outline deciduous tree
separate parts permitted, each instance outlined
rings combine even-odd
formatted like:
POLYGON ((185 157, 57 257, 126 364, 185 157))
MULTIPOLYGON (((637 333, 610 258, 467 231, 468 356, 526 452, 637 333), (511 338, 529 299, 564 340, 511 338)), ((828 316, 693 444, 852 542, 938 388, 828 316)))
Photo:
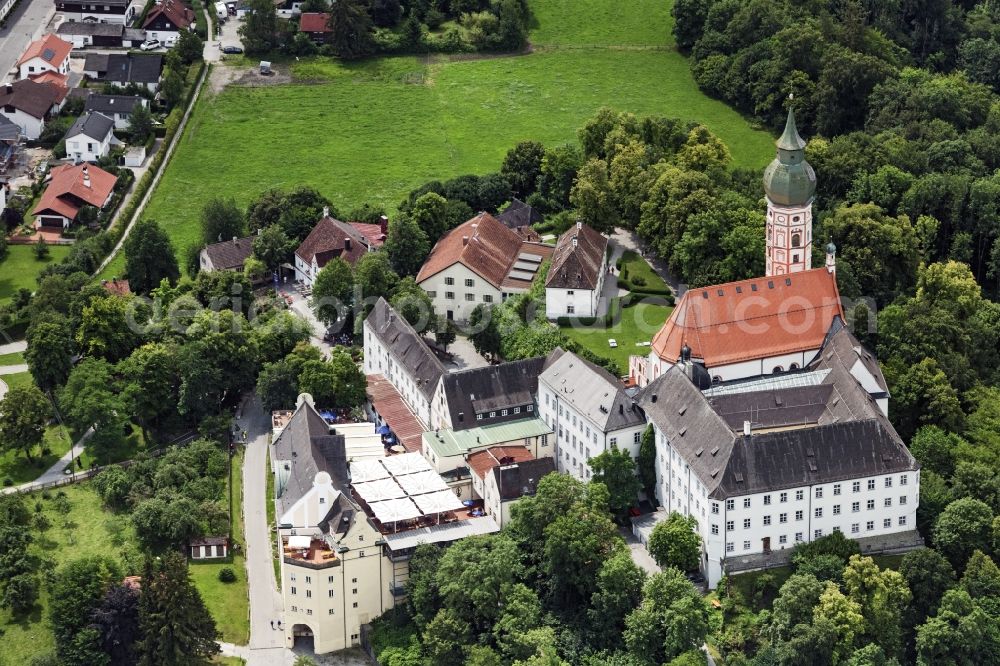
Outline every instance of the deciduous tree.
POLYGON ((0 402, 0 446, 3 450, 22 451, 28 460, 32 461, 31 450, 42 442, 46 425, 52 415, 52 406, 38 388, 30 384, 25 386, 13 386, 0 402))
POLYGON ((682 571, 691 571, 697 568, 700 560, 701 543, 697 531, 697 522, 693 516, 684 516, 673 511, 668 518, 655 526, 650 536, 648 547, 650 553, 661 567, 674 567, 682 571))
POLYGON ((136 223, 123 246, 126 259, 126 274, 131 290, 136 293, 145 294, 160 284, 161 280, 165 278, 172 284, 176 283, 180 273, 170 240, 154 220, 141 220, 136 223))
POLYGON ((642 484, 636 474, 636 464, 628 451, 613 444, 610 448, 597 456, 588 460, 588 464, 594 472, 593 481, 605 484, 610 494, 610 510, 618 518, 624 517, 630 507, 635 504, 642 484))

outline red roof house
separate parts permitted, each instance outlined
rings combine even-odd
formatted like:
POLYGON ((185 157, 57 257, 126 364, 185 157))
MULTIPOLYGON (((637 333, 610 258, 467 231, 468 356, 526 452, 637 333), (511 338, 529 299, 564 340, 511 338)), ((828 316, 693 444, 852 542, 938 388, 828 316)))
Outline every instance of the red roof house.
POLYGON ((329 210, 325 208, 323 216, 295 252, 295 266, 296 280, 310 286, 322 268, 330 261, 338 257, 352 265, 362 256, 373 248, 373 244, 356 226, 333 218, 329 214, 329 210))
POLYGON ((110 200, 117 177, 93 165, 82 164, 80 165, 60 165, 51 170, 49 183, 33 212, 36 217, 36 227, 47 227, 66 228, 75 220, 81 208, 86 205, 90 205, 101 210, 110 200))
POLYGON ((72 47, 71 43, 63 40, 53 34, 49 33, 42 38, 31 43, 18 61, 17 65, 20 71, 20 78, 27 78, 34 74, 38 74, 48 71, 64 74, 69 73, 69 58, 72 47))
POLYGON ((300 24, 299 28, 300 32, 307 34, 310 38, 317 42, 325 42, 328 36, 331 31, 328 24, 329 18, 329 13, 305 12, 300 15, 300 24))

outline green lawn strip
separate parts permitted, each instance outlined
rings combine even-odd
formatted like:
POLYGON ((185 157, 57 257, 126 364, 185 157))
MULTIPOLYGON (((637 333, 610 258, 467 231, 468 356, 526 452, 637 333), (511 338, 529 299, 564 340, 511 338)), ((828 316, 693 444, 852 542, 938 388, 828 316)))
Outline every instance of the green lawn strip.
MULTIPOLYGON (((99 496, 90 483, 81 483, 49 491, 50 499, 45 500, 39 491, 25 497, 30 510, 34 511, 38 501, 51 525, 46 531, 34 530, 35 540, 32 552, 51 561, 53 565, 40 572, 44 576, 47 570, 54 569, 71 560, 86 556, 101 555, 122 561, 122 548, 135 539, 127 518, 110 513, 103 508, 99 496), (59 492, 65 493, 70 508, 65 513, 57 509, 56 496, 59 492)), ((0 652, 7 664, 28 664, 33 657, 53 651, 54 639, 48 617, 48 594, 43 584, 40 599, 34 611, 23 617, 12 618, 9 611, 0 609, 0 652)))
POLYGON ((222 641, 238 644, 247 644, 249 636, 249 603, 247 593, 248 588, 243 556, 239 555, 219 561, 191 561, 189 569, 193 581, 213 617, 220 632, 222 641), (223 583, 218 578, 219 571, 224 568, 230 568, 236 573, 237 579, 234 583, 223 583))
POLYGON ((633 284, 636 277, 640 277, 644 281, 644 285, 635 285, 642 289, 652 289, 659 290, 668 288, 665 282, 659 274, 655 272, 646 260, 640 255, 634 251, 630 250, 626 250, 619 261, 619 269, 624 270, 627 266, 629 286, 633 284))
POLYGON ((0 305, 8 302, 16 291, 22 288, 26 288, 34 291, 37 286, 36 278, 47 265, 58 262, 70 252, 70 245, 49 245, 49 257, 44 260, 37 260, 34 254, 35 249, 33 245, 9 245, 7 256, 0 261, 0 305))
MULTIPOLYGON (((773 151, 771 136, 753 129, 733 109, 700 93, 692 77, 687 60, 674 51, 599 49, 542 50, 533 55, 465 60, 432 59, 430 64, 413 57, 384 58, 346 65, 318 57, 293 65, 294 78, 324 83, 247 88, 232 85, 219 94, 203 93, 143 217, 157 220, 170 236, 179 260, 189 245, 200 244, 199 217, 204 204, 213 197, 233 197, 243 206, 265 189, 313 185, 343 212, 365 201, 385 206, 391 215, 406 193, 426 181, 497 170, 506 151, 518 141, 532 138, 550 146, 575 141, 576 129, 602 105, 640 114, 661 114, 703 123, 728 144, 737 166, 762 167, 773 151)), ((101 276, 106 279, 123 273, 123 264, 116 260, 101 276)))
POLYGON ((17 365, 25 363, 23 352, 15 352, 7 354, 0 354, 0 366, 17 365))
POLYGON ((0 381, 3 381, 9 388, 29 386, 34 384, 34 380, 30 372, 23 372, 7 375, 0 375, 0 381))
POLYGON ((280 590, 282 585, 280 571, 280 563, 278 558, 281 556, 278 546, 278 539, 276 529, 276 507, 274 499, 275 495, 273 474, 271 468, 269 455, 265 457, 265 471, 266 493, 265 497, 266 507, 266 517, 272 550, 272 561, 277 589, 280 590))
POLYGON ((619 374, 624 375, 628 373, 628 361, 630 355, 649 355, 649 346, 637 346, 636 342, 649 342, 664 323, 673 308, 652 302, 638 302, 623 308, 618 322, 610 328, 599 326, 588 328, 567 326, 561 327, 562 332, 569 338, 598 355, 616 361, 620 370, 619 374), (616 339, 618 348, 610 348, 608 338, 616 339))
POLYGON ((0 481, 6 485, 6 480, 10 479, 14 485, 30 482, 36 479, 53 465, 69 450, 70 444, 61 427, 53 425, 48 427, 44 435, 42 446, 36 446, 32 453, 33 461, 29 462, 23 452, 6 450, 0 456, 0 481))
POLYGON ((673 49, 671 3, 658 0, 630 0, 626 3, 603 0, 532 0, 530 4, 533 20, 532 30, 529 39, 533 47, 562 46, 653 46, 673 49))

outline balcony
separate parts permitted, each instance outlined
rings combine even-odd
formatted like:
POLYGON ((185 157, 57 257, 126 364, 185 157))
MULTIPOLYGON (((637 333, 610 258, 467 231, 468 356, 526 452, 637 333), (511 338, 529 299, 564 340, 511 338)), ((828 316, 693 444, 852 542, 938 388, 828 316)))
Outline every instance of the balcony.
POLYGON ((341 565, 338 556, 325 540, 298 536, 292 536, 282 538, 283 559, 286 564, 314 569, 322 569, 341 565))

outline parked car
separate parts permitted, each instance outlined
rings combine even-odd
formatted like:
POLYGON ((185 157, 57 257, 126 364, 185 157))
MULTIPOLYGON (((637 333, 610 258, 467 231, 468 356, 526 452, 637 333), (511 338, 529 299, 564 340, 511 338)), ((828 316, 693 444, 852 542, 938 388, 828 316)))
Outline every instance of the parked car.
POLYGON ((144 51, 149 51, 157 49, 161 47, 160 40, 148 40, 144 42, 140 45, 140 49, 144 51))
POLYGON ((613 348, 617 348, 618 344, 616 340, 612 338, 608 340, 609 347, 613 348))
POLYGON ((224 46, 221 50, 222 53, 227 54, 243 54, 243 49, 238 46, 224 46))

